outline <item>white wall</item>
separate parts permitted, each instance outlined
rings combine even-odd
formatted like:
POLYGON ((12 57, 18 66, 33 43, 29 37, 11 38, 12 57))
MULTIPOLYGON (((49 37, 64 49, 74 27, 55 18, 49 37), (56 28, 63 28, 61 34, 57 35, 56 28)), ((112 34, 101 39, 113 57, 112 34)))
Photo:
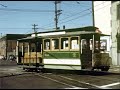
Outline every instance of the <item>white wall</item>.
MULTIPOLYGON (((95 26, 99 28, 100 31, 104 34, 111 35, 111 5, 111 1, 94 1, 94 12, 95 26)), ((103 37, 100 39, 106 39, 107 41, 107 52, 109 52, 110 57, 112 57, 111 44, 112 46, 111 41, 111 36, 110 37, 106 36, 108 37, 103 37)))
POLYGON ((112 30, 111 28, 112 32, 112 59, 113 63, 112 61, 113 65, 120 65, 119 61, 120 62, 119 52, 118 54, 117 51, 117 37, 116 39, 117 30, 120 30, 120 23, 118 19, 117 21, 117 5, 120 4, 120 1, 115 1, 117 2, 112 3, 111 8, 111 10, 112 14, 111 12, 112 16, 111 14, 112 26, 112 30))
POLYGON ((103 34, 106 34, 111 35, 111 14, 110 13, 111 1, 94 1, 94 11, 95 25, 97 27, 101 30, 103 34))

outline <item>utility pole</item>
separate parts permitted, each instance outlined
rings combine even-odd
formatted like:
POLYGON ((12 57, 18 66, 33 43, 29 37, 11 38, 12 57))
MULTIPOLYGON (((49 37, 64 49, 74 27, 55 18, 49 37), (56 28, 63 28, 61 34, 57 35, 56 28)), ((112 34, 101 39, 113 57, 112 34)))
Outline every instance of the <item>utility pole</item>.
POLYGON ((39 29, 35 27, 39 25, 33 24, 32 26, 34 27, 31 29, 34 29, 35 36, 35 40, 36 52, 36 70, 37 72, 37 67, 39 67, 39 63, 37 63, 37 30, 35 29, 39 29))
MULTIPOLYGON (((92 67, 94 64, 93 62, 94 58, 93 60, 94 54, 95 48, 94 50, 95 46, 95 36, 93 35, 92 41, 93 39, 92 44, 92 67)), ((95 27, 95 26, 94 13, 94 1, 92 1, 92 17, 93 27, 95 27)), ((92 70, 94 70, 93 67, 92 70)))
POLYGON ((35 27, 37 26, 39 26, 35 24, 31 25, 35 28, 31 28, 34 29, 35 36, 37 36, 37 30, 35 29, 39 29, 35 27))
POLYGON ((93 21, 92 19, 93 23, 93 28, 95 26, 95 22, 94 13, 94 1, 92 1, 92 17, 93 21))
POLYGON ((57 31, 58 27, 58 16, 63 13, 60 12, 63 10, 58 10, 57 8, 57 4, 61 3, 61 1, 55 1, 55 20, 54 18, 55 22, 55 27, 57 31))

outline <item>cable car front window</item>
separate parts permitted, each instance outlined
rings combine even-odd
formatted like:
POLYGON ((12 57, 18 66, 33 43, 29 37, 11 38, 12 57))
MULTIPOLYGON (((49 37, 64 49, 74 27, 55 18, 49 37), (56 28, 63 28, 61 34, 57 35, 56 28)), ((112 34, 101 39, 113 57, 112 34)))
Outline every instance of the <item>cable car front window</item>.
POLYGON ((107 40, 101 40, 100 43, 100 50, 103 51, 107 50, 107 40))

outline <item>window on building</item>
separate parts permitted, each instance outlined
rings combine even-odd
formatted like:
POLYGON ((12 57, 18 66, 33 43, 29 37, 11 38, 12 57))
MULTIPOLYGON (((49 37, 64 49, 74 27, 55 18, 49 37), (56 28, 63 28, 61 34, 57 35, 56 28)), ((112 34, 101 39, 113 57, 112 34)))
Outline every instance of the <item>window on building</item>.
POLYGON ((50 50, 50 39, 45 39, 44 42, 44 50, 50 50))
POLYGON ((68 38, 61 38, 61 49, 69 49, 69 42, 68 38))
POLYGON ((118 4, 117 7, 117 19, 120 20, 120 4, 118 4))
POLYGON ((59 39, 52 39, 52 50, 59 49, 59 39))
POLYGON ((78 37, 71 37, 70 42, 70 49, 79 49, 78 37))
POLYGON ((119 54, 120 52, 120 35, 118 35, 117 42, 117 50, 119 54))
POLYGON ((112 7, 110 7, 110 13, 112 16, 112 7))

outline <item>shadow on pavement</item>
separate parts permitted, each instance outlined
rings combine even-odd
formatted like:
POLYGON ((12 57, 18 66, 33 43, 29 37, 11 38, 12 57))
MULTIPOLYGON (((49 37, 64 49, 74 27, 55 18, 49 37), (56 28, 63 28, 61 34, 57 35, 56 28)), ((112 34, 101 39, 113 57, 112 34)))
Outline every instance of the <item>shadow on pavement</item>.
POLYGON ((50 73, 59 74, 73 74, 84 75, 88 75, 99 76, 112 74, 116 75, 120 75, 120 73, 116 73, 104 71, 98 71, 84 70, 62 70, 58 69, 60 70, 56 69, 58 70, 54 69, 44 69, 40 72, 46 73, 50 73))

